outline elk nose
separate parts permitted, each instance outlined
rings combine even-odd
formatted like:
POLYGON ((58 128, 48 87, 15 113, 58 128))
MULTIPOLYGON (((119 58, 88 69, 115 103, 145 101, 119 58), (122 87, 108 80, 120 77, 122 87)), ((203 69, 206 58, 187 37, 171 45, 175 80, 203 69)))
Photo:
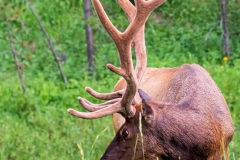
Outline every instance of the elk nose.
POLYGON ((107 155, 104 154, 101 158, 100 160, 111 160, 111 156, 107 155))

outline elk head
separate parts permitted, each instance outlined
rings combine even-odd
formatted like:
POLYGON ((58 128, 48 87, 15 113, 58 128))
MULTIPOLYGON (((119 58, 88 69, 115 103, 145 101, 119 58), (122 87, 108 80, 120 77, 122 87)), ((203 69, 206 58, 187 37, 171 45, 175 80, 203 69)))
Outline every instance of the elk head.
POLYGON ((81 105, 90 112, 86 113, 77 111, 72 109, 67 109, 70 114, 80 118, 89 119, 100 118, 109 115, 119 113, 126 121, 118 127, 115 126, 117 133, 104 154, 101 159, 106 160, 119 159, 117 160, 148 159, 203 159, 223 159, 223 154, 227 154, 227 147, 233 136, 233 125, 227 105, 221 93, 209 74, 203 68, 196 64, 188 65, 184 65, 174 68, 146 68, 146 56, 144 36, 144 25, 151 11, 162 4, 165 0, 135 0, 135 7, 127 0, 116 0, 128 17, 130 24, 124 32, 117 30, 108 18, 99 0, 92 0, 93 4, 101 22, 115 43, 119 54, 121 67, 117 68, 111 64, 106 65, 110 70, 123 77, 116 85, 118 89, 111 93, 99 93, 95 91, 90 87, 86 87, 86 91, 94 97, 103 100, 109 100, 101 104, 94 104, 83 98, 79 97, 78 99, 81 105), (135 70, 132 63, 131 46, 135 49, 137 61, 135 70))

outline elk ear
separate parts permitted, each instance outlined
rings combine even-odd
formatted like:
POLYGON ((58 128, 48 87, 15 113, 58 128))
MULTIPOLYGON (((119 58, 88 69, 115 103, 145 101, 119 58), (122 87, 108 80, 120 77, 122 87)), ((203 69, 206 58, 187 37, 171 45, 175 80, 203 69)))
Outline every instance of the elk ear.
POLYGON ((150 107, 151 103, 150 100, 152 99, 142 90, 140 88, 138 91, 140 96, 142 100, 142 114, 145 121, 149 124, 151 124, 153 120, 154 116, 154 112, 151 106, 150 107), (150 103, 148 103, 149 101, 150 103))
POLYGON ((150 101, 151 100, 149 96, 147 95, 148 94, 143 91, 144 90, 139 89, 138 88, 138 92, 142 100, 146 101, 150 101))

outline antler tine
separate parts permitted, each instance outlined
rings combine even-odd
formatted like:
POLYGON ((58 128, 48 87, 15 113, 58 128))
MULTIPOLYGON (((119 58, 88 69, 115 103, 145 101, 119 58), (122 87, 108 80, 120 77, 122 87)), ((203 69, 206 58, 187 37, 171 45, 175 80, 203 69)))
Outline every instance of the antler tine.
POLYGON ((122 108, 119 100, 118 102, 105 108, 103 108, 94 112, 90 112, 86 113, 84 112, 80 112, 76 110, 70 108, 68 109, 68 113, 69 113, 74 116, 81 118, 88 119, 94 119, 103 117, 114 113, 122 111, 122 108))
POLYGON ((86 87, 85 89, 89 94, 98 99, 103 100, 110 100, 122 97, 123 91, 124 90, 115 91, 117 92, 105 93, 101 93, 97 92, 91 88, 90 87, 86 87))
POLYGON ((94 104, 83 98, 79 97, 78 99, 80 104, 86 109, 91 112, 92 112, 108 107, 108 106, 113 104, 119 101, 120 98, 114 99, 101 104, 94 104))
POLYGON ((127 16, 130 22, 132 22, 136 14, 136 10, 135 6, 133 6, 131 2, 128 0, 116 0, 117 2, 123 10, 127 16))
POLYGON ((109 34, 114 41, 115 41, 115 39, 119 38, 119 36, 120 32, 118 30, 112 23, 105 12, 99 0, 92 0, 93 5, 101 22, 105 29, 109 34))

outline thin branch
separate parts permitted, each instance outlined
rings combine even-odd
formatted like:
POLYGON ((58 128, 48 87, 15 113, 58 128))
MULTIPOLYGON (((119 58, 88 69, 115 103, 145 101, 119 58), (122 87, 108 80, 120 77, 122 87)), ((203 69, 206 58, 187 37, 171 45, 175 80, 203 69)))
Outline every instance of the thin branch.
POLYGON ((227 15, 226 11, 227 13, 226 8, 226 0, 222 0, 221 6, 222 16, 223 31, 224 41, 224 50, 227 57, 230 58, 229 42, 229 38, 227 24, 227 17, 226 13, 227 15))
POLYGON ((10 30, 10 25, 7 18, 6 14, 4 12, 4 18, 5 16, 7 26, 9 41, 12 53, 13 53, 14 60, 15 66, 17 70, 21 86, 23 90, 23 93, 27 92, 26 91, 26 87, 24 83, 23 78, 20 67, 19 68, 18 62, 17 53, 14 47, 14 45, 12 41, 13 37, 12 39, 12 34, 10 30))
POLYGON ((215 30, 216 29, 219 23, 220 19, 220 17, 218 18, 217 19, 215 23, 208 32, 205 36, 205 41, 207 41, 212 33, 214 29, 215 30))
POLYGON ((22 27, 27 35, 28 33, 28 31, 23 21, 20 19, 19 22, 21 23, 22 27))
POLYGON ((56 62, 61 74, 63 80, 65 84, 67 84, 67 80, 64 74, 59 61, 57 61, 57 55, 52 43, 45 28, 41 22, 40 19, 34 9, 30 4, 28 0, 25 0, 31 11, 34 15, 40 26, 40 27, 44 34, 47 40, 49 48, 50 48, 52 52, 55 59, 55 63, 56 62))

